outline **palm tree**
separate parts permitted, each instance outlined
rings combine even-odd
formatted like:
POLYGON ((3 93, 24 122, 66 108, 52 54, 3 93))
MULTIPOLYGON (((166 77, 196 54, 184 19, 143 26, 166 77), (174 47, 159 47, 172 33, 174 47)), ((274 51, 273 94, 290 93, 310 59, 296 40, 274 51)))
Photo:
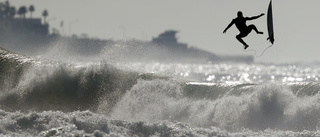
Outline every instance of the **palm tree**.
POLYGON ((44 18, 44 22, 46 25, 46 18, 48 15, 48 11, 46 10, 44 10, 42 14, 42 15, 44 18))
POLYGON ((30 13, 30 18, 32 18, 32 14, 35 10, 35 9, 33 5, 30 5, 29 9, 30 13))
POLYGON ((16 12, 16 8, 12 6, 10 9, 10 18, 13 18, 15 16, 16 12))
POLYGON ((4 3, 0 3, 0 16, 1 20, 3 18, 5 18, 5 13, 4 8, 5 10, 5 4, 4 3))
POLYGON ((8 18, 6 19, 12 18, 14 18, 12 17, 16 14, 16 10, 14 6, 10 6, 10 5, 9 1, 5 1, 7 2, 2 3, 4 2, 0 2, 0 16, 1 20, 3 18, 8 18))
POLYGON ((25 20, 25 15, 27 12, 27 8, 24 6, 23 6, 19 8, 18 13, 21 17, 22 15, 25 20))
POLYGON ((7 19, 10 15, 10 5, 9 1, 6 1, 4 5, 5 18, 6 17, 7 19))

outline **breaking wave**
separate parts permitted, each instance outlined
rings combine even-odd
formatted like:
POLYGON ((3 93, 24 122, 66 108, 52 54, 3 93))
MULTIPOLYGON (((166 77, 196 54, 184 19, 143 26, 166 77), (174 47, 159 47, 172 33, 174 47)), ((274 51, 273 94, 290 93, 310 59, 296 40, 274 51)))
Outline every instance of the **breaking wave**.
POLYGON ((295 83, 234 84, 190 82, 186 80, 169 76, 123 70, 103 61, 93 64, 80 65, 34 59, 16 54, 1 48, 0 61, 1 92, 0 99, 0 135, 19 135, 42 136, 61 135, 59 136, 76 135, 103 136, 109 135, 122 136, 184 136, 230 136, 244 135, 251 136, 272 134, 279 136, 291 135, 295 136, 306 135, 319 136, 318 128, 320 124, 320 95, 318 91, 320 84, 315 82, 295 83))

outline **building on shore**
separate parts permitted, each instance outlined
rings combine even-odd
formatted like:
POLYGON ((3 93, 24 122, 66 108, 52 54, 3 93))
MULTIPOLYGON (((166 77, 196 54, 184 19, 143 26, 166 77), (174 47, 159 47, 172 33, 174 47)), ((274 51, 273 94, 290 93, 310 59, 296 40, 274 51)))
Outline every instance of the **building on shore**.
POLYGON ((254 60, 253 56, 230 56, 232 55, 227 56, 217 55, 210 52, 193 47, 188 47, 188 45, 187 44, 178 42, 176 35, 179 32, 171 29, 160 34, 159 36, 152 39, 152 43, 156 44, 161 47, 168 49, 168 54, 167 56, 181 60, 186 60, 196 62, 213 62, 211 63, 220 62, 237 62, 248 63, 252 63, 254 60))
POLYGON ((20 18, 13 18, 11 19, 6 19, 0 20, 0 36, 3 38, 11 38, 16 37, 21 38, 40 37, 45 37, 49 35, 49 25, 47 24, 42 24, 41 22, 41 18, 34 18, 30 19, 20 18))

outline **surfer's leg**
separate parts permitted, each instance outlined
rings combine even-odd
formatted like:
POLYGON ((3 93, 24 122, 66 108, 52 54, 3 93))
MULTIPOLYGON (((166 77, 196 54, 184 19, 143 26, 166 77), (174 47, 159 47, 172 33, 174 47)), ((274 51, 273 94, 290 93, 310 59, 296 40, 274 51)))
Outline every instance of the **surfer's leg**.
POLYGON ((250 31, 250 33, 252 29, 258 34, 263 34, 263 32, 258 31, 258 30, 255 25, 252 24, 248 26, 248 28, 250 31))
POLYGON ((244 35, 240 33, 240 34, 236 36, 236 39, 241 43, 244 45, 244 49, 247 49, 249 46, 244 42, 242 38, 245 37, 244 35))

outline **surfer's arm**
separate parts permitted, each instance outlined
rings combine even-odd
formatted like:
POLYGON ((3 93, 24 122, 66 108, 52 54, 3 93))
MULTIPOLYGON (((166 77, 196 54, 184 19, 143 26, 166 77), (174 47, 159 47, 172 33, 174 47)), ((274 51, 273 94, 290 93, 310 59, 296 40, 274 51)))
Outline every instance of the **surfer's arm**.
POLYGON ((232 20, 230 24, 227 26, 223 32, 223 33, 227 33, 225 32, 234 24, 234 20, 232 20))
POLYGON ((259 18, 265 14, 263 13, 259 14, 261 15, 250 17, 245 18, 248 20, 253 20, 259 18))

